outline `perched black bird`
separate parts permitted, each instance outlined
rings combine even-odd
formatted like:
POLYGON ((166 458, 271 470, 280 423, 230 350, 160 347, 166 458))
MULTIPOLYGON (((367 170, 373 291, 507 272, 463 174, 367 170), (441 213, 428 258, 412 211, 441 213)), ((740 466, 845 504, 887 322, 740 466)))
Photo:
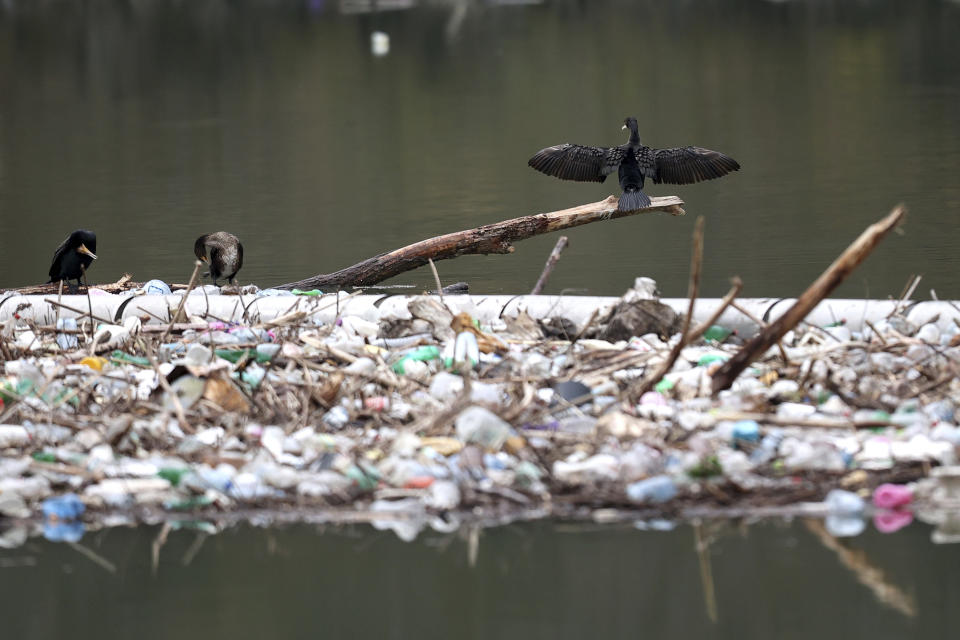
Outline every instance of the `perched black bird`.
POLYGON ((78 287, 83 273, 97 257, 95 253, 96 249, 96 236, 93 232, 88 230, 79 229, 72 232, 62 244, 56 249, 49 272, 50 279, 47 283, 76 279, 78 287))
POLYGON ((630 211, 650 206, 650 198, 642 192, 645 178, 651 178, 654 183, 687 184, 720 177, 741 167, 736 161, 722 153, 693 146, 679 148, 655 149, 643 145, 639 138, 637 120, 633 117, 627 117, 622 129, 630 129, 629 142, 617 147, 605 148, 567 144, 548 147, 535 154, 528 162, 529 166, 548 175, 568 180, 603 182, 608 174, 617 171, 623 193, 619 199, 618 211, 630 211))
POLYGON ((194 252, 198 259, 209 264, 210 269, 208 275, 212 277, 215 285, 220 277, 227 277, 228 283, 232 283, 243 262, 243 247, 237 237, 227 232, 222 231, 201 236, 195 241, 194 252), (209 259, 206 253, 209 248, 209 259))

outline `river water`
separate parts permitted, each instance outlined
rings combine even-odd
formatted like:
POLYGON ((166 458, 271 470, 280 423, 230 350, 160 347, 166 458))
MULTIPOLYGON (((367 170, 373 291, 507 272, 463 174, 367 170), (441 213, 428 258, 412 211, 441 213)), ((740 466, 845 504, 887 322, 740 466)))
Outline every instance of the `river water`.
MULTIPOLYGON (((694 144, 724 151, 741 161, 743 170, 718 181, 686 186, 649 185, 651 195, 680 194, 689 216, 645 215, 576 229, 546 291, 620 294, 638 274, 656 278, 666 296, 685 296, 691 234, 696 214, 707 217, 703 296, 721 296, 731 275, 741 275, 747 296, 798 294, 864 227, 904 201, 911 213, 902 234, 892 235, 838 292, 849 297, 898 295, 909 275, 924 274, 920 291, 958 299, 960 185, 960 3, 947 1, 769 2, 757 0, 474 2, 381 2, 397 9, 372 13, 364 0, 292 2, 208 0, 204 2, 4 0, 0 8, 0 288, 44 281, 53 247, 74 227, 91 227, 100 239, 92 280, 109 283, 125 272, 183 282, 190 276, 194 237, 221 228, 238 234, 246 248, 241 281, 267 286, 339 268, 424 237, 605 198, 615 186, 561 182, 528 169, 526 159, 543 146, 565 142, 619 145, 623 117, 637 115, 645 142, 658 147, 694 144), (374 30, 390 35, 390 53, 378 59, 369 52, 374 30)), ((932 545, 929 528, 916 524, 890 537, 872 531, 831 548, 800 522, 699 531, 713 543, 698 557, 691 526, 664 532, 541 523, 484 530, 471 567, 469 534, 423 535, 411 544, 366 527, 261 529, 242 526, 203 540, 175 531, 151 566, 156 528, 106 530, 87 535, 80 549, 39 539, 0 554, 0 600, 5 634, 16 638, 189 637, 638 637, 953 637, 959 624, 960 559, 954 547, 932 545)), ((514 255, 462 258, 437 264, 444 282, 469 281, 473 292, 523 293, 533 285, 555 236, 520 242, 514 255)), ((432 286, 424 270, 397 277, 394 282, 432 286)))
POLYGON ((955 547, 930 544, 930 527, 916 524, 887 537, 872 530, 830 548, 801 521, 739 527, 732 525, 681 526, 669 532, 639 531, 629 526, 526 524, 468 533, 423 534, 411 544, 365 526, 324 529, 304 525, 279 529, 236 528, 202 540, 189 531, 172 532, 153 561, 158 528, 104 530, 84 537, 82 550, 37 539, 16 550, 0 550, 0 600, 3 604, 5 634, 12 638, 244 638, 248 637, 469 638, 811 638, 953 638, 960 620, 956 605, 960 559, 955 547), (698 534, 704 551, 696 553, 698 534))
MULTIPOLYGON (((92 280, 109 283, 123 273, 184 283, 192 270, 192 241, 203 232, 226 228, 242 238, 247 253, 240 280, 266 286, 342 268, 369 256, 430 236, 522 215, 595 201, 615 192, 616 184, 566 183, 532 171, 525 162, 540 147, 566 142, 611 146, 623 142, 622 119, 635 114, 645 142, 658 148, 694 144, 724 151, 739 160, 744 169, 721 180, 688 186, 649 185, 653 195, 679 194, 686 202, 687 217, 645 216, 577 228, 547 290, 619 295, 638 274, 654 277, 666 296, 685 296, 690 238, 696 214, 707 218, 703 295, 721 296, 733 274, 745 279, 744 296, 796 295, 867 225, 903 201, 911 210, 903 235, 891 237, 838 292, 849 297, 898 295, 910 274, 922 273, 921 296, 933 287, 942 298, 960 298, 956 231, 960 207, 960 3, 948 1, 774 2, 756 0, 476 2, 393 0, 380 5, 405 8, 371 13, 368 0, 167 2, 158 0, 4 1, 0 6, 0 288, 45 280, 52 251, 73 227, 88 227, 98 232, 100 258, 91 271, 92 280), (375 30, 390 35, 390 54, 374 58, 369 42, 375 30)), ((535 281, 557 235, 519 242, 513 255, 461 258, 438 265, 443 282, 468 281, 474 292, 524 293, 535 281)), ((423 269, 394 280, 424 288, 433 280, 423 269)))

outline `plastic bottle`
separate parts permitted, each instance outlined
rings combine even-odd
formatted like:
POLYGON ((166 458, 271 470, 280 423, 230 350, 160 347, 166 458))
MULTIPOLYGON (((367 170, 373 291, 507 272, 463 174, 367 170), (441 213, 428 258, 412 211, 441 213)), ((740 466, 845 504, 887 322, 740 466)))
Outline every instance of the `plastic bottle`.
POLYGON ((476 406, 470 406, 457 416, 455 423, 457 437, 464 442, 474 442, 490 450, 498 450, 512 433, 511 426, 494 413, 482 407, 476 406))
MULTIPOLYGON (((72 333, 58 333, 56 341, 62 350, 66 351, 78 347, 78 339, 76 334, 72 333)), ((76 331, 78 326, 75 318, 69 317, 58 319, 56 326, 59 329, 71 331, 76 331)))
POLYGON ((143 290, 146 295, 170 295, 171 291, 170 287, 164 281, 157 279, 151 279, 143 285, 143 290))
POLYGON ((908 505, 912 500, 912 492, 907 486, 886 483, 877 487, 874 492, 872 500, 875 506, 884 509, 894 509, 908 505))
POLYGON ((645 479, 631 484, 626 487, 627 496, 631 501, 639 503, 661 503, 669 501, 677 495, 678 491, 677 485, 671 477, 662 475, 645 479))
POLYGON ((198 491, 204 491, 211 489, 227 494, 233 489, 233 477, 230 472, 225 469, 220 468, 214 469, 204 465, 195 468, 189 473, 183 475, 180 480, 180 484, 185 487, 198 491))
POLYGON ((60 521, 73 520, 81 516, 85 510, 85 505, 76 494, 69 493, 63 495, 49 498, 43 501, 42 506, 42 511, 45 518, 52 521, 60 521))
POLYGON ((436 359, 440 357, 440 349, 434 345, 428 345, 416 349, 406 354, 399 360, 392 365, 393 372, 403 375, 405 372, 405 363, 411 361, 427 361, 436 359))
POLYGON ((465 331, 458 334, 455 341, 453 355, 451 362, 445 362, 445 366, 450 367, 458 367, 465 365, 471 368, 476 367, 479 362, 479 348, 476 336, 473 333, 465 331))
POLYGON ((753 463, 758 465, 767 463, 777 456, 780 443, 783 438, 782 434, 778 432, 775 432, 766 434, 757 447, 751 454, 750 458, 753 463))
POLYGON ((733 423, 733 428, 732 435, 734 442, 757 442, 759 439, 759 424, 754 420, 741 420, 733 423))
POLYGON ((705 340, 717 342, 722 342, 728 338, 734 332, 730 329, 717 325, 711 325, 703 335, 705 340))
POLYGON ((831 513, 843 515, 859 515, 863 513, 865 506, 864 500, 856 494, 851 492, 837 489, 833 489, 827 495, 824 502, 827 508, 831 513))
POLYGON ((337 405, 333 407, 323 416, 322 421, 326 424, 335 429, 343 428, 349 420, 349 413, 343 406, 337 405))

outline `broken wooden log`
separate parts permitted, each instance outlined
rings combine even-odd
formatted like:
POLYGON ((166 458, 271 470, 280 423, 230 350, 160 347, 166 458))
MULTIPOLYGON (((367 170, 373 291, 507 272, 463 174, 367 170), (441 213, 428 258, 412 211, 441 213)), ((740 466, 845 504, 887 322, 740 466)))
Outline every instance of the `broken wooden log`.
POLYGON ((783 315, 765 327, 717 370, 712 379, 712 390, 714 394, 730 387, 744 369, 804 319, 810 311, 846 278, 872 251, 887 234, 900 223, 905 213, 905 206, 899 205, 883 219, 871 225, 821 274, 783 315))
POLYGON ((624 213, 617 210, 617 197, 611 196, 605 200, 564 210, 525 216, 431 238, 367 259, 354 265, 329 274, 321 274, 295 282, 278 285, 279 289, 323 289, 352 286, 369 286, 427 264, 430 259, 435 261, 473 254, 511 253, 515 250, 511 243, 538 235, 599 221, 661 211, 676 215, 684 215, 683 201, 676 196, 654 197, 650 207, 624 213))
MULTIPOLYGON (((321 274, 295 282, 278 285, 278 289, 327 289, 343 287, 367 287, 427 264, 431 258, 435 261, 473 254, 512 253, 514 249, 512 243, 542 234, 600 221, 654 212, 665 212, 675 216, 684 215, 683 201, 675 196, 653 197, 650 207, 624 213, 617 210, 617 197, 611 196, 604 200, 564 210, 525 216, 431 238, 385 253, 367 259, 354 265, 329 274, 321 274)), ((117 282, 93 287, 111 293, 120 293, 143 287, 143 283, 133 281, 129 274, 125 274, 117 282)), ((14 291, 21 295, 46 295, 58 293, 58 282, 17 288, 0 289, 0 292, 14 291)), ((169 284, 172 291, 187 289, 188 284, 169 284)))
MULTIPOLYGON (((58 294, 60 283, 55 282, 16 288, 0 289, 0 292, 15 291, 20 295, 43 295, 58 294)), ((133 282, 131 274, 125 273, 120 279, 113 283, 101 285, 92 285, 96 288, 110 293, 118 293, 137 288, 143 284, 141 283, 133 282)), ((64 287, 63 293, 66 294, 70 293, 68 287, 64 287)))

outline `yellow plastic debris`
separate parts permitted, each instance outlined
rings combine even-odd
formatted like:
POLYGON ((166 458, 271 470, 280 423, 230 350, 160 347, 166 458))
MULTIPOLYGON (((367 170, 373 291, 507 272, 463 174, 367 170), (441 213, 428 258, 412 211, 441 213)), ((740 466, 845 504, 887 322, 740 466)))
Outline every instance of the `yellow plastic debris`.
POLYGON ((109 362, 104 358, 96 356, 88 356, 79 361, 79 364, 87 366, 96 371, 102 371, 103 367, 109 362))
POLYGON ((464 446, 460 440, 454 438, 437 436, 439 437, 426 437, 422 438, 420 444, 424 447, 430 447, 439 453, 444 456, 449 456, 459 452, 464 446))

